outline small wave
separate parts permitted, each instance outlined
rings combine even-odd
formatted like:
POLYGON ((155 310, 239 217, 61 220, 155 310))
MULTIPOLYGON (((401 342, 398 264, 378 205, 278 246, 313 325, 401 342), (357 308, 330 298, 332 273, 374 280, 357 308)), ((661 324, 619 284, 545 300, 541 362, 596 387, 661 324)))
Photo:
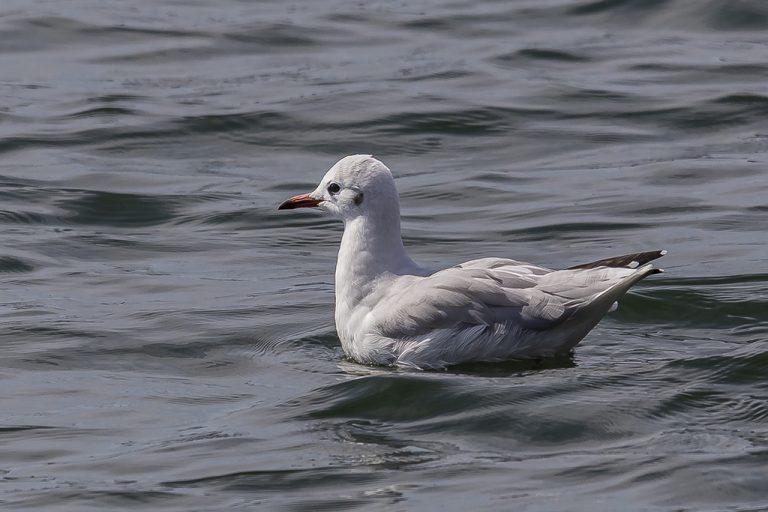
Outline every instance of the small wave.
POLYGON ((704 378, 709 382, 724 384, 753 384, 765 380, 765 368, 768 363, 768 349, 764 342, 757 342, 748 345, 743 349, 727 354, 677 360, 669 363, 670 368, 685 369, 696 371, 700 379, 704 378))
POLYGON ((572 52, 545 48, 526 48, 511 53, 495 56, 491 61, 505 67, 515 67, 520 65, 521 61, 540 61, 544 64, 551 63, 582 63, 591 61, 589 57, 572 52))
POLYGON ((179 198, 152 196, 98 191, 80 191, 73 197, 59 200, 55 204, 65 212, 63 216, 66 222, 81 225, 105 225, 125 227, 139 227, 159 225, 167 222, 174 218, 179 207, 179 198))
POLYGON ((22 259, 11 256, 0 256, 0 273, 24 273, 33 271, 36 267, 34 265, 22 259))

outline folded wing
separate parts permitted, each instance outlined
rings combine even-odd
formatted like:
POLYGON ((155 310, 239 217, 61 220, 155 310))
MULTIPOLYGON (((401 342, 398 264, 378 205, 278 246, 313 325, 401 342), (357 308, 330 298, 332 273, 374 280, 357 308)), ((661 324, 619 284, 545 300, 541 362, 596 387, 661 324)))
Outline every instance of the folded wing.
POLYGON ((500 324, 513 324, 519 328, 538 331, 552 329, 588 306, 596 297, 637 273, 640 269, 612 268, 577 269, 556 271, 528 264, 495 258, 487 258, 466 263, 422 278, 414 277, 403 286, 389 287, 391 293, 381 299, 373 312, 376 329, 381 335, 394 338, 415 338, 439 329, 480 326, 493 327, 500 324))

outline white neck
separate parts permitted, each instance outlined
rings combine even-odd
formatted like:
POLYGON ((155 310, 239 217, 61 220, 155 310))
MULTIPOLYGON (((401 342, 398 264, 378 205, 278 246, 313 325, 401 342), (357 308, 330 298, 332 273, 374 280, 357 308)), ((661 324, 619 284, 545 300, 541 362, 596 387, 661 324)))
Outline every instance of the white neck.
POLYGON ((376 222, 366 216, 359 216, 346 222, 337 261, 336 276, 337 295, 340 289, 364 288, 382 274, 387 273, 401 275, 420 270, 418 266, 408 255, 403 245, 400 230, 399 219, 386 219, 382 222, 376 222))
POLYGON ((335 277, 336 310, 337 326, 347 323, 353 310, 372 292, 378 278, 384 274, 401 275, 411 274, 423 275, 424 271, 408 256, 403 245, 400 232, 399 211, 394 216, 380 217, 376 220, 369 216, 360 215, 346 221, 338 256, 335 277))

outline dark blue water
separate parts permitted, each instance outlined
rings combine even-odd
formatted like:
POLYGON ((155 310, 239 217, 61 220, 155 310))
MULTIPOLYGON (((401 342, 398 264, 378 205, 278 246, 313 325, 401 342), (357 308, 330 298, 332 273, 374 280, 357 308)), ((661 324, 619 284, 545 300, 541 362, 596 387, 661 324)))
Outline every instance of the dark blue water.
POLYGON ((768 6, 757 0, 540 0, 394 3, 333 0, 293 2, 110 0, 5 0, 0 7, 0 390, 0 507, 4 510, 388 510, 735 510, 768 509, 768 6), (401 193, 406 244, 420 263, 437 267, 491 254, 560 267, 629 252, 666 248, 665 273, 642 282, 578 347, 574 357, 541 362, 477 365, 430 373, 366 367, 344 360, 333 326, 333 266, 342 226, 316 212, 276 212, 283 198, 311 190, 330 164, 350 153, 374 153, 394 170, 401 193))

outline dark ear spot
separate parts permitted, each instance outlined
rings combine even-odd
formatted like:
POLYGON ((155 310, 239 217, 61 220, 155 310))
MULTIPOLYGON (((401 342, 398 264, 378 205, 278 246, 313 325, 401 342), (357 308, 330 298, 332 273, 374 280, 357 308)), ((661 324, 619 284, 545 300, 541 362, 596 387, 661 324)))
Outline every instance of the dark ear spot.
POLYGON ((364 195, 362 191, 359 191, 354 198, 354 201, 355 205, 360 205, 362 202, 364 198, 364 195))

